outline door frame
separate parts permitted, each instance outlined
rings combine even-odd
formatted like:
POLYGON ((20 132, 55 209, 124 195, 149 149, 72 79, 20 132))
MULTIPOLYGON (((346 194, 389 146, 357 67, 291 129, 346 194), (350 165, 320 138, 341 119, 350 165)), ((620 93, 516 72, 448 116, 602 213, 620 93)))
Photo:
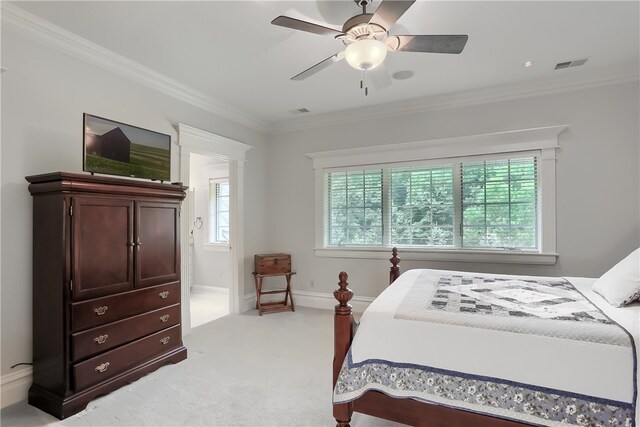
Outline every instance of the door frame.
MULTIPOLYGON (((230 260, 231 288, 229 294, 229 307, 230 313, 240 313, 244 296, 244 201, 244 172, 245 154, 252 146, 180 123, 178 123, 178 142, 180 149, 180 179, 183 185, 189 186, 190 176, 190 158, 192 153, 204 155, 217 158, 227 162, 229 166, 230 208, 230 243, 230 260)), ((189 216, 185 213, 181 218, 181 251, 182 265, 188 268, 181 268, 182 298, 182 332, 184 336, 191 332, 190 310, 190 292, 189 285, 191 281, 189 267, 189 216)))

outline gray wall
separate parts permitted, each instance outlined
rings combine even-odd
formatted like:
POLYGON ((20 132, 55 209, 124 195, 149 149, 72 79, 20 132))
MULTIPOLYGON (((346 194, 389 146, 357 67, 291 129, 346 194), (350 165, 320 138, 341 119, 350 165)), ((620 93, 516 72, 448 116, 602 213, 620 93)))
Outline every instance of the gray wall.
POLYGON ((401 262, 402 270, 418 267, 541 275, 597 277, 640 245, 639 118, 639 85, 635 82, 479 105, 444 109, 372 121, 348 124, 271 136, 269 146, 271 186, 280 190, 270 196, 270 243, 279 250, 291 252, 296 270, 295 289, 329 293, 336 287, 338 271, 345 270, 350 274, 350 284, 358 296, 375 296, 385 287, 389 263, 381 260, 357 260, 314 256, 314 174, 311 161, 304 153, 378 145, 567 124, 570 128, 560 135, 557 159, 557 233, 558 263, 553 266, 448 262, 401 262), (296 209, 289 209, 294 200, 296 209))
POLYGON ((82 113, 86 112, 170 134, 172 138, 172 180, 178 180, 179 170, 176 124, 180 122, 254 146, 248 153, 245 168, 245 246, 246 254, 244 279, 248 290, 253 289, 251 272, 253 260, 250 254, 264 251, 266 222, 262 214, 266 201, 266 161, 265 138, 262 134, 192 106, 10 33, 2 31, 2 67, 8 70, 1 75, 2 83, 1 178, 2 182, 1 243, 2 258, 1 277, 1 375, 8 374, 12 364, 31 361, 32 235, 32 203, 24 176, 55 171, 82 172, 82 113))

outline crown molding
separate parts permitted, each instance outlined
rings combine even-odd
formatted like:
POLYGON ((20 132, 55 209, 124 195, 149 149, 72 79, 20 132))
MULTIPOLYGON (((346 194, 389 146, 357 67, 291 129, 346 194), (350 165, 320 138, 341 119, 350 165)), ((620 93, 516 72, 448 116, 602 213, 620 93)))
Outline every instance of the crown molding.
POLYGON ((383 104, 273 122, 264 121, 250 114, 222 103, 205 94, 51 23, 36 16, 9 2, 1 1, 2 28, 28 38, 44 45, 177 99, 237 123, 267 134, 277 134, 300 131, 363 121, 379 119, 443 109, 469 106, 558 93, 594 87, 638 81, 639 73, 637 66, 622 67, 578 73, 570 72, 576 70, 563 70, 548 78, 488 87, 472 90, 437 95, 383 104))
POLYGON ((262 132, 267 132, 269 128, 267 123, 244 112, 221 103, 209 96, 175 80, 66 30, 36 16, 13 4, 1 1, 2 28, 28 38, 46 46, 135 82, 142 84, 161 93, 172 97, 240 124, 262 132))
POLYGON ((396 102, 321 114, 314 116, 287 120, 274 123, 268 131, 272 134, 293 132, 370 120, 375 120, 410 114, 423 113, 428 111, 469 106, 559 93, 601 86, 639 81, 639 71, 636 65, 611 69, 598 69, 585 73, 565 73, 548 78, 488 87, 472 90, 437 95, 396 102))

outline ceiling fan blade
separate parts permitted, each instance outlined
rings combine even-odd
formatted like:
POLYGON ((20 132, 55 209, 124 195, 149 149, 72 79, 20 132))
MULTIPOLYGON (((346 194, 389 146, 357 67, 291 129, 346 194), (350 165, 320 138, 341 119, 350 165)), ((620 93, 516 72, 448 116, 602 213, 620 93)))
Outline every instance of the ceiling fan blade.
POLYGON ((343 34, 342 32, 328 27, 326 27, 309 22, 285 16, 279 16, 271 22, 274 26, 275 25, 293 29, 317 34, 322 35, 339 35, 343 34))
POLYGON ((370 71, 367 72, 374 88, 377 92, 392 85, 392 80, 386 67, 384 63, 370 71))
POLYGON ((326 68, 336 62, 338 62, 344 58, 344 52, 339 52, 307 69, 291 78, 291 80, 296 80, 298 81, 303 80, 320 71, 326 68))
POLYGON ((460 54, 464 48, 468 39, 467 35, 403 35, 399 36, 392 36, 388 38, 386 42, 388 47, 392 50, 418 52, 437 53, 460 54))
POLYGON ((370 23, 379 25, 388 30, 411 6, 416 0, 383 0, 378 7, 370 21, 370 23))

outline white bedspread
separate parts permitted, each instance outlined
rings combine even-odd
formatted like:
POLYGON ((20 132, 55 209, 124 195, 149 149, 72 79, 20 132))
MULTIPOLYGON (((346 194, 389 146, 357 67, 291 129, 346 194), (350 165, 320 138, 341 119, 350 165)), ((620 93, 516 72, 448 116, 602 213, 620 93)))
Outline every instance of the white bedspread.
MULTIPOLYGON (((565 339, 541 335, 521 334, 508 331, 476 328, 447 324, 399 319, 394 318, 394 313, 415 280, 425 270, 412 270, 405 273, 382 293, 369 307, 363 315, 351 348, 353 363, 374 359, 427 366, 475 375, 502 379, 557 390, 561 390, 615 401, 631 403, 634 395, 634 365, 633 354, 629 347, 593 342, 565 339)), ((628 331, 635 340, 635 350, 639 358, 640 324, 640 304, 624 308, 614 308, 590 289, 595 279, 581 278, 566 278, 608 316, 628 331)), ((640 427, 640 415, 636 409, 636 425, 640 427)))

